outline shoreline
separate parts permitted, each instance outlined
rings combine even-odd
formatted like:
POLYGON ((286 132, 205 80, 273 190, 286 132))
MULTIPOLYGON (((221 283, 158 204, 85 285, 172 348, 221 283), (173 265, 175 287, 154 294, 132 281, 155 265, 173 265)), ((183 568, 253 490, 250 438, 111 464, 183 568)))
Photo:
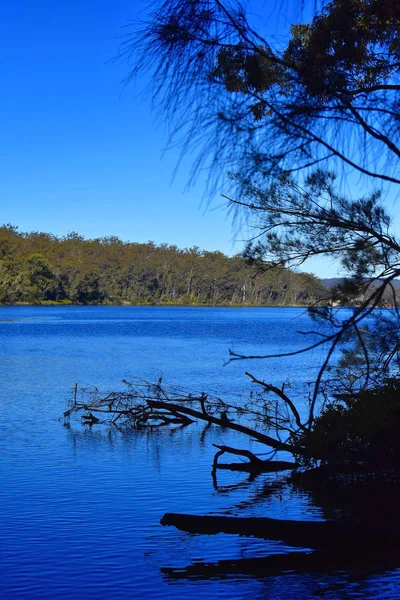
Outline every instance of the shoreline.
POLYGON ((303 305, 299 304, 293 305, 280 304, 266 305, 238 304, 220 304, 216 305, 210 304, 190 304, 168 303, 146 303, 130 304, 126 303, 106 304, 87 304, 54 302, 34 303, 0 303, 0 308, 5 307, 107 307, 111 308, 120 307, 146 307, 150 308, 154 307, 185 308, 300 308, 304 309, 311 308, 312 305, 303 305))

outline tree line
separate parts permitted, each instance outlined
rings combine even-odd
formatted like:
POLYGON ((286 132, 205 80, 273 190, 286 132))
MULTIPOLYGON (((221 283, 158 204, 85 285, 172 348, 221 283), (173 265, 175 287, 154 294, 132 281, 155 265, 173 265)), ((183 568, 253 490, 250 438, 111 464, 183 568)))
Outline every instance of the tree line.
POLYGON ((149 304, 278 306, 309 305, 326 296, 326 290, 321 280, 311 274, 301 273, 282 267, 270 267, 251 264, 241 255, 229 257, 218 251, 202 251, 197 247, 182 249, 166 244, 124 242, 114 236, 91 239, 86 239, 74 232, 62 237, 40 232, 25 233, 10 225, 2 225, 0 229, 0 303, 7 304, 19 303, 112 304, 149 304))

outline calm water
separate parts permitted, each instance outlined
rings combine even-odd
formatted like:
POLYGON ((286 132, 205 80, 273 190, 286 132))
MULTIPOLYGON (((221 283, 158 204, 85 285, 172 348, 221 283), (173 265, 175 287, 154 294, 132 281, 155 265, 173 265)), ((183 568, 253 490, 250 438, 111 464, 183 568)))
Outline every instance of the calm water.
MULTIPOLYGON (((173 431, 123 433, 100 428, 88 430, 73 422, 68 429, 59 420, 74 383, 93 384, 105 389, 121 388, 120 380, 136 375, 153 380, 162 373, 166 383, 184 385, 194 389, 235 395, 252 388, 243 373, 247 370, 275 384, 290 379, 295 386, 311 381, 321 358, 319 351, 282 360, 237 362, 224 366, 230 348, 249 354, 274 353, 296 349, 305 341, 295 331, 311 329, 308 317, 298 309, 217 309, 134 307, 0 307, 1 398, 0 447, 1 582, 1 598, 186 598, 275 598, 393 598, 400 598, 400 571, 298 575, 291 573, 274 577, 219 576, 206 580, 185 578, 177 581, 162 571, 167 567, 184 567, 198 561, 260 557, 288 550, 283 544, 231 536, 192 536, 158 525, 164 511, 240 515, 259 515, 297 519, 324 518, 323 510, 306 493, 281 484, 282 475, 263 475, 250 482, 244 474, 222 472, 215 487, 210 474, 214 443, 223 442, 259 451, 259 446, 215 428, 204 429, 200 424, 173 431)), ((306 410, 302 399, 298 408, 306 410)))

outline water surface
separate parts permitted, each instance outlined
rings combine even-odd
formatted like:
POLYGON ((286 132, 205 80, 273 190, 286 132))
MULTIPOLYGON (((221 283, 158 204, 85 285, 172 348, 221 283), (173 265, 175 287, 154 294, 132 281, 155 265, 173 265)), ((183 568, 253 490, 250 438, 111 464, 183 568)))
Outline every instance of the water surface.
MULTIPOLYGON (((65 428, 59 420, 75 382, 107 389, 121 388, 121 381, 134 375, 153 380, 161 374, 167 384, 180 384, 196 390, 238 396, 252 388, 244 373, 246 369, 274 384, 290 379, 295 388, 313 379, 321 359, 321 351, 278 360, 226 363, 229 348, 248 354, 284 353, 300 347, 306 341, 295 332, 312 329, 307 315, 300 309, 249 309, 146 307, 0 307, 1 398, 0 447, 2 543, 0 549, 2 598, 227 598, 345 598, 396 598, 400 577, 398 571, 301 575, 287 574, 277 577, 227 576, 204 580, 174 580, 161 571, 166 567, 183 567, 194 562, 258 557, 287 550, 282 544, 230 536, 192 536, 158 525, 163 512, 181 512, 270 516, 278 518, 323 519, 323 511, 308 494, 281 484, 281 475, 263 475, 250 482, 244 474, 220 473, 216 488, 210 475, 214 442, 259 449, 259 445, 243 440, 240 435, 198 425, 172 431, 165 429, 152 433, 145 431, 124 433, 100 428, 85 429, 77 423, 65 428)), ((299 411, 306 411, 305 397, 299 396, 299 411)))

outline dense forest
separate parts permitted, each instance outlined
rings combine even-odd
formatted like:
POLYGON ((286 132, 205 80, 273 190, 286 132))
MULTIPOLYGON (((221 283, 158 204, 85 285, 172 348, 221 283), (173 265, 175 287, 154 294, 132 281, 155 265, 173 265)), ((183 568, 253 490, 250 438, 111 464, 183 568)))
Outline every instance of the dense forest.
POLYGON ((311 274, 297 273, 285 268, 267 268, 263 270, 250 265, 240 256, 228 257, 220 252, 202 251, 196 247, 183 250, 171 245, 164 244, 123 242, 115 236, 87 240, 73 232, 61 238, 47 233, 34 232, 28 233, 19 232, 17 226, 3 225, 0 229, 0 303, 7 304, 13 303, 120 304, 234 305, 285 305, 309 305, 326 294, 326 290, 320 280, 311 274))

